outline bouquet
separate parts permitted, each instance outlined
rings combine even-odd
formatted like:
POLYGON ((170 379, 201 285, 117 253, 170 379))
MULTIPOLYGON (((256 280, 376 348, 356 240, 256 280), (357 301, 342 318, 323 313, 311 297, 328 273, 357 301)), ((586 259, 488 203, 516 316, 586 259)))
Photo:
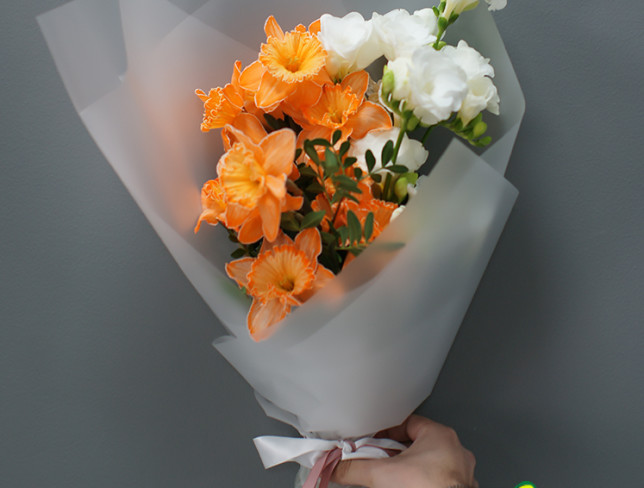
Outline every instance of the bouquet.
POLYGON ((347 457, 382 456, 405 447, 370 435, 400 423, 428 396, 518 193, 503 177, 523 112, 522 94, 490 14, 475 1, 448 1, 427 9, 408 1, 385 7, 372 2, 351 2, 351 13, 341 1, 324 3, 324 12, 314 1, 252 3, 252 9, 220 0, 201 1, 191 13, 166 0, 74 1, 38 19, 70 96, 86 126, 183 271, 231 334, 216 340, 214 345, 252 386, 266 414, 295 426, 304 439, 256 438, 265 467, 292 459, 313 470, 309 485, 320 475, 326 482, 334 464, 347 457), (455 138, 421 175, 437 126, 456 134, 455 138), (483 121, 483 110, 502 115, 483 121))

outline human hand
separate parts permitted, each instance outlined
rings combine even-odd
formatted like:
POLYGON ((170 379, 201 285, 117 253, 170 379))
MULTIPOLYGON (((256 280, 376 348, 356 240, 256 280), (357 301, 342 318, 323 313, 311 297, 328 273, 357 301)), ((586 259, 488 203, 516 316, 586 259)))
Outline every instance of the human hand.
POLYGON ((372 488, 478 488, 478 483, 474 478, 475 456, 462 446, 454 430, 441 424, 420 416, 412 415, 401 425, 380 433, 378 437, 384 437, 403 442, 412 442, 411 446, 401 454, 385 459, 343 461, 335 469, 332 481, 344 485, 354 485, 372 488))

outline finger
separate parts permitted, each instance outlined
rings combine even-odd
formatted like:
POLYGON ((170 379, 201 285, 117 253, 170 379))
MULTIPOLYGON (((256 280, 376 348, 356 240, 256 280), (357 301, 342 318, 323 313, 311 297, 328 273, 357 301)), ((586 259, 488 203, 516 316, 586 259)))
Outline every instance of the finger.
POLYGON ((395 440, 399 442, 410 442, 411 440, 407 433, 407 425, 409 418, 400 425, 383 430, 377 433, 374 437, 381 438, 385 438, 395 440))
POLYGON ((429 419, 421 416, 415 415, 410 416, 405 425, 406 427, 406 434, 410 441, 414 441, 424 434, 429 430, 437 427, 442 425, 429 419))
POLYGON ((331 480, 335 483, 343 485, 371 486, 372 482, 371 475, 371 466, 374 461, 370 460, 349 460, 340 462, 333 472, 331 480))

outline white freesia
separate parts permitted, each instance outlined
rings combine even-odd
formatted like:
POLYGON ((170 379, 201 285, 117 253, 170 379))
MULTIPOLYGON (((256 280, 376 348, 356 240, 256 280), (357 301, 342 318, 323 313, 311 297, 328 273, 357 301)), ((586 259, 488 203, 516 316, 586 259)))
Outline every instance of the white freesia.
POLYGON ((410 95, 409 78, 411 63, 411 59, 406 57, 400 57, 392 61, 389 61, 386 68, 392 73, 394 82, 392 91, 391 92, 394 100, 404 100, 408 99, 410 95))
MULTIPOLYGON (((385 144, 390 140, 395 143, 400 132, 399 128, 395 127, 391 129, 371 131, 363 138, 352 142, 349 154, 357 159, 356 163, 365 173, 368 172, 365 156, 367 150, 371 150, 375 158, 376 162, 373 172, 388 171, 382 168, 381 157, 382 150, 385 144)), ((429 154, 420 141, 411 139, 405 134, 402 141, 397 158, 396 164, 406 166, 410 172, 418 170, 425 162, 429 154)))
POLYGON ((485 58, 476 50, 468 45, 466 41, 461 40, 456 47, 446 46, 442 49, 465 73, 467 78, 468 92, 459 111, 459 117, 465 126, 482 111, 486 109, 494 114, 499 115, 499 98, 497 90, 491 79, 494 75, 494 69, 489 63, 489 59, 485 58))
POLYGON ((374 31, 379 38, 385 57, 389 60, 393 60, 399 57, 410 57, 417 48, 433 43, 438 32, 436 17, 432 9, 427 8, 410 13, 405 9, 395 9, 383 15, 374 12, 372 18, 374 31))
POLYGON ((412 56, 408 81, 410 93, 407 106, 413 109, 414 114, 426 125, 433 125, 448 118, 454 112, 458 112, 468 92, 467 76, 465 72, 444 49, 437 51, 432 47, 417 49, 412 56))
POLYGON ((379 39, 374 32, 371 20, 367 21, 357 12, 352 12, 341 18, 327 14, 323 14, 320 19, 320 30, 318 37, 327 53, 327 59, 326 68, 332 77, 341 78, 352 72, 363 69, 383 54, 379 39))
POLYGON ((392 213, 391 217, 390 218, 390 222, 394 221, 395 219, 403 213, 406 208, 405 205, 399 205, 392 213))
POLYGON ((499 10, 505 8, 507 4, 507 0, 487 0, 485 1, 489 4, 488 10, 492 11, 499 10))
POLYGON ((478 5, 479 1, 477 0, 446 0, 446 5, 444 10, 442 14, 442 17, 449 19, 453 14, 458 15, 465 11, 470 10, 474 8, 478 5))

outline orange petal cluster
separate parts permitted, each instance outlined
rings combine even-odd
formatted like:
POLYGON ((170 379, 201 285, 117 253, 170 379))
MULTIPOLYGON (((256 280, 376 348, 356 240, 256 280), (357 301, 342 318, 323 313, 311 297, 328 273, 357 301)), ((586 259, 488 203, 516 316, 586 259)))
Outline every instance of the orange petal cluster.
POLYGON ((293 306, 299 306, 321 288, 334 276, 332 272, 317 263, 317 258, 322 249, 320 234, 317 229, 306 229, 298 234, 293 241, 281 231, 274 242, 264 241, 257 259, 249 257, 233 261, 226 266, 227 273, 240 287, 244 287, 253 300, 248 316, 248 324, 251 336, 256 342, 265 339, 273 331, 271 326, 282 320, 290 311, 293 306))
POLYGON ((321 138, 330 139, 334 131, 341 130, 344 140, 351 136, 354 139, 360 139, 373 130, 388 129, 392 127, 391 117, 383 107, 372 102, 366 101, 364 97, 369 83, 369 76, 366 71, 359 71, 350 74, 344 78, 340 84, 325 84, 318 102, 303 109, 304 120, 302 124, 304 129, 301 133, 298 140, 321 138))
POLYGON ((224 192, 221 186, 221 182, 218 177, 217 179, 207 181, 203 186, 201 192, 201 199, 202 211, 194 230, 195 234, 199 231, 202 221, 212 225, 216 225, 220 221, 225 222, 225 215, 227 206, 224 192))
POLYGON ((229 126, 228 131, 234 135, 236 141, 222 157, 216 167, 222 189, 227 203, 226 217, 228 226, 239 228, 238 240, 245 244, 253 243, 264 237, 270 241, 274 241, 278 235, 281 212, 300 209, 303 199, 286 193, 286 183, 289 175, 294 171, 295 133, 289 129, 284 129, 270 133, 257 142, 233 127, 229 126))
POLYGON ((247 91, 254 94, 255 106, 269 113, 286 101, 295 106, 314 103, 320 94, 322 85, 330 80, 325 68, 327 54, 316 34, 319 30, 319 20, 311 25, 309 32, 303 25, 299 25, 292 31, 285 33, 271 15, 266 21, 265 28, 267 42, 262 45, 258 60, 251 64, 241 73, 240 84, 247 91))
POLYGON ((207 132, 213 129, 222 128, 227 124, 231 124, 242 111, 244 107, 244 99, 245 93, 239 84, 239 80, 241 67, 241 62, 237 61, 234 66, 233 74, 230 83, 223 88, 219 87, 211 89, 208 94, 199 89, 195 91, 196 95, 204 102, 204 113, 201 128, 202 132, 207 132))

